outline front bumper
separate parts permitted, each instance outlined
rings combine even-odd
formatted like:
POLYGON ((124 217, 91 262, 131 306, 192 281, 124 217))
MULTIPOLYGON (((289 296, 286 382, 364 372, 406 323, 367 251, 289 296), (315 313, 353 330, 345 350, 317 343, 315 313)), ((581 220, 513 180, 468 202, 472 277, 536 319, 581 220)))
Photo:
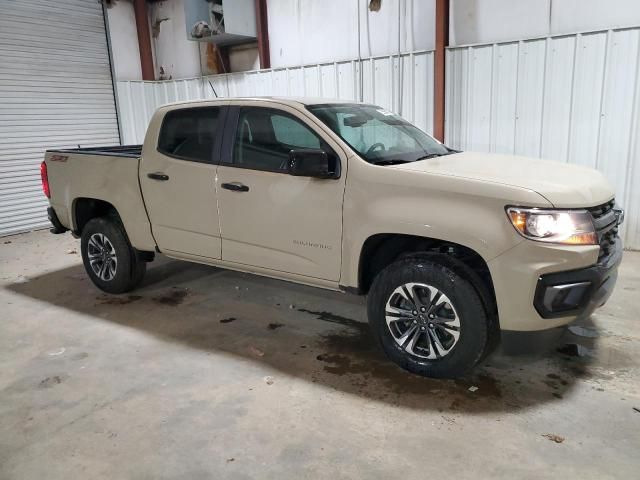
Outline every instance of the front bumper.
POLYGON ((568 271, 546 274, 539 277, 534 300, 534 307, 541 317, 545 319, 573 316, 580 318, 586 318, 607 301, 612 294, 617 278, 617 271, 622 259, 622 242, 617 238, 609 255, 591 267, 568 271))
POLYGON ((609 255, 593 266, 572 270, 541 275, 538 279, 533 305, 542 321, 564 322, 562 326, 529 331, 501 330, 501 342, 503 352, 509 354, 525 354, 541 352, 553 348, 565 332, 567 323, 581 320, 588 317, 598 308, 604 305, 613 292, 617 280, 618 268, 622 260, 623 250, 621 240, 617 239, 609 255))

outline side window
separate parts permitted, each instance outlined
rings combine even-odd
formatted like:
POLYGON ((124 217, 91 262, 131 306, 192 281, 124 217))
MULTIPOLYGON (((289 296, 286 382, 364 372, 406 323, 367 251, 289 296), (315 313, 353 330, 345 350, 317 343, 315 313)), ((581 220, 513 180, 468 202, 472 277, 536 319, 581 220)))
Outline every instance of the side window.
POLYGON ((290 117, 277 114, 271 115, 271 122, 276 140, 282 144, 291 146, 295 148, 305 148, 320 149, 320 139, 304 125, 290 117))
POLYGON ((327 148, 316 134, 302 122, 294 117, 278 110, 261 107, 244 107, 240 112, 233 150, 233 164, 240 167, 277 172, 286 172, 289 153, 292 149, 316 148, 327 148))
POLYGON ((201 162, 211 162, 220 109, 219 107, 200 107, 202 108, 183 109, 171 111, 166 114, 161 127, 158 142, 157 150, 166 155, 186 160, 201 162))

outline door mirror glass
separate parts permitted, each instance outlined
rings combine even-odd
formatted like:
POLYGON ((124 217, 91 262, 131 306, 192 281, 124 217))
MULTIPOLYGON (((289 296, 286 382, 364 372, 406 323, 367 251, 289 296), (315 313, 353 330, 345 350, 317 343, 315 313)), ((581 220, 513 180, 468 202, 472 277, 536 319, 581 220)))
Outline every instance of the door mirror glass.
POLYGON ((335 166, 336 162, 331 160, 329 156, 324 150, 318 149, 305 149, 301 150, 290 150, 287 170, 290 175, 297 176, 301 176, 319 178, 337 178, 337 174, 335 166))

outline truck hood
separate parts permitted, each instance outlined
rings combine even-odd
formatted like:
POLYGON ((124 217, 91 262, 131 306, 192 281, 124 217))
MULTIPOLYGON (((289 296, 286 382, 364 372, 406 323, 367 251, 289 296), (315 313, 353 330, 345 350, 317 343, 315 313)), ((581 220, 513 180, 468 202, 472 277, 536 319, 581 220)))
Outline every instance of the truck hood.
POLYGON ((614 189, 601 173, 594 169, 577 165, 518 156, 472 152, 462 152, 430 159, 387 167, 434 174, 452 176, 507 185, 535 191, 544 197, 556 207, 566 208, 587 207, 604 204, 614 197, 614 189))

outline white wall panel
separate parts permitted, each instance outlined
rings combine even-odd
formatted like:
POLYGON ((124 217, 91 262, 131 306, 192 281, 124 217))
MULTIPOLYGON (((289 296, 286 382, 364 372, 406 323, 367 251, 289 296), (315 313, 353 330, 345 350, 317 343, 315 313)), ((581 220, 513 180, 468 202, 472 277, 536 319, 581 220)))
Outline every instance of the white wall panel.
POLYGON ((623 232, 627 247, 640 249, 640 88, 640 28, 628 28, 515 42, 452 48, 447 51, 446 142, 454 148, 527 155, 574 163, 597 168, 609 179, 615 188, 618 202, 627 209, 627 219, 623 232))
POLYGON ((321 96, 321 93, 319 81, 319 66, 309 66, 307 67, 303 67, 304 89, 304 95, 311 97, 317 97, 321 96))
POLYGON ((112 57, 115 80, 138 80, 142 79, 142 74, 138 41, 133 2, 125 1, 112 2, 110 6, 105 9, 108 16, 110 38, 112 46, 112 57))
POLYGON ((380 56, 410 51, 433 50, 435 43, 435 0, 384 0, 379 11, 369 11, 369 0, 326 0, 320 1, 298 0, 267 0, 271 66, 278 68, 299 65, 331 62, 357 58, 359 49, 361 57, 380 56), (358 14, 360 23, 358 30, 358 14))
POLYGON ((551 0, 537 0, 533 1, 525 0, 451 0, 450 13, 450 45, 455 46, 461 45, 485 43, 538 37, 547 35, 549 31, 550 6, 551 0))
POLYGON ((389 57, 385 58, 372 59, 373 76, 371 98, 372 98, 372 102, 385 108, 391 110, 393 109, 393 65, 392 67, 389 57))
MULTIPOLYGON (((219 97, 264 96, 290 96, 336 98, 358 100, 360 95, 359 88, 360 65, 358 60, 220 75, 192 79, 158 82, 130 81, 117 82, 124 144, 142 143, 147 125, 155 109, 159 106, 170 102, 211 98, 215 96, 209 84, 210 81, 219 97)), ((427 132, 431 132, 433 125, 433 52, 422 51, 402 55, 400 63, 397 56, 387 56, 362 60, 363 80, 363 99, 399 113, 414 122, 427 132), (404 86, 400 93, 399 82, 404 86), (400 81, 398 76, 401 66, 400 81)))
POLYGON ((524 40, 557 35, 636 26, 640 24, 640 1, 634 0, 451 0, 450 13, 450 45, 455 46, 524 40))
POLYGON ((625 188, 627 195, 627 211, 626 226, 627 238, 630 239, 630 244, 638 248, 640 236, 640 214, 637 213, 640 208, 640 135, 638 133, 640 130, 640 78, 636 83, 633 107, 633 118, 630 127, 630 131, 633 132, 630 142, 630 147, 629 158, 635 160, 628 163, 628 169, 627 182, 625 188))
POLYGON ((518 60, 519 44, 494 45, 492 49, 493 65, 485 67, 492 70, 492 108, 490 121, 491 127, 490 149, 498 153, 505 153, 512 152, 515 148, 517 99, 518 77, 518 60))
POLYGON ((423 130, 429 132, 433 132, 433 64, 431 56, 419 54, 418 55, 410 54, 411 55, 401 57, 401 81, 402 88, 398 100, 400 103, 394 110, 402 112, 403 117, 407 119, 423 130))
POLYGON ((570 118, 571 126, 568 138, 569 146, 567 159, 586 166, 596 167, 598 144, 599 121, 603 84, 606 44, 606 32, 586 35, 575 35, 576 55, 574 62, 574 73, 572 99, 572 109, 570 118))
POLYGON ((516 95, 516 105, 515 152, 520 155, 539 156, 540 152, 540 143, 542 123, 542 111, 544 92, 546 40, 541 40, 521 42, 519 46, 517 89, 524 93, 516 95))
POLYGON ((568 158, 568 142, 565 140, 569 137, 572 102, 574 58, 576 41, 575 37, 562 37, 554 39, 550 39, 547 45, 547 51, 545 67, 547 85, 552 87, 545 90, 543 100, 543 109, 546 120, 542 125, 541 144, 540 156, 544 158, 568 158))
POLYGON ((358 87, 357 83, 358 79, 358 67, 355 61, 347 62, 336 64, 337 76, 337 98, 344 99, 356 99, 358 87))
POLYGON ((640 133, 631 131, 633 114, 633 101, 637 78, 640 29, 615 32, 608 32, 605 71, 600 116, 600 128, 598 141, 597 166, 612 182, 618 191, 625 191, 626 182, 629 171, 627 167, 629 161, 640 162, 640 158, 629 156, 632 136, 640 133))
POLYGON ((287 74, 287 70, 274 70, 272 73, 273 81, 273 85, 272 90, 274 95, 283 96, 287 96, 289 91, 289 83, 287 74))
POLYGON ((562 34, 583 31, 591 31, 605 28, 624 27, 640 24, 640 2, 635 0, 552 0, 551 25, 551 34, 562 34))
POLYGON ((492 51, 492 46, 486 46, 471 49, 468 54, 469 56, 469 76, 470 78, 468 98, 473 100, 468 103, 468 110, 467 114, 470 119, 471 123, 479 127, 467 132, 467 138, 470 149, 477 150, 488 150, 491 137, 490 125, 492 93, 491 75, 492 71, 490 68, 486 68, 486 65, 491 65, 492 51))

